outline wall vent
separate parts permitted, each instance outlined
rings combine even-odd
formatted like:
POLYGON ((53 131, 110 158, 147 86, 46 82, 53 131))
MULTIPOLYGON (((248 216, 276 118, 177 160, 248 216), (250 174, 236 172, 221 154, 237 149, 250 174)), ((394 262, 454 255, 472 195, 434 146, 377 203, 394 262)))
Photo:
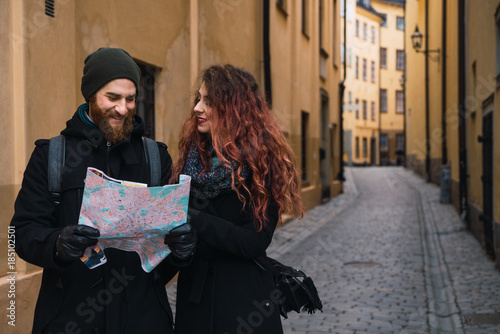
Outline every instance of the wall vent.
POLYGON ((55 18, 55 7, 54 0, 45 0, 45 14, 50 17, 55 18))

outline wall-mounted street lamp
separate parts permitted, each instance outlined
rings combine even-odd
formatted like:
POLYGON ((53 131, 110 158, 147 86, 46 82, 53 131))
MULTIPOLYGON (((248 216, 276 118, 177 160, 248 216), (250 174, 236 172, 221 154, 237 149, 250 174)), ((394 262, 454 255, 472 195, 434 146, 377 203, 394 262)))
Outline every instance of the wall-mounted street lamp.
POLYGON ((440 58, 440 50, 439 48, 435 50, 420 50, 422 46, 423 36, 419 31, 418 26, 417 24, 415 30, 411 37, 414 50, 418 53, 423 53, 429 56, 430 59, 439 62, 440 58), (431 53, 437 53, 437 56, 433 57, 428 54, 431 53))

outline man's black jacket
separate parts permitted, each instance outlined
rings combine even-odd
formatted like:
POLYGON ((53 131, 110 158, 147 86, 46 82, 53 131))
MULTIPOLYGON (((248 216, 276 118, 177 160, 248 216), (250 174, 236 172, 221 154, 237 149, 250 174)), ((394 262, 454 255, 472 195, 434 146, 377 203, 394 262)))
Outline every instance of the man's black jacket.
MULTIPOLYGON (((62 175, 60 205, 54 206, 48 188, 47 173, 49 140, 38 140, 25 172, 21 190, 15 203, 15 212, 11 224, 15 228, 17 253, 23 260, 44 268, 42 282, 35 312, 33 333, 168 333, 172 333, 172 314, 165 290, 165 285, 176 273, 177 267, 171 265, 169 257, 150 273, 143 272, 138 254, 109 248, 105 250, 107 263, 90 271, 79 259, 69 264, 60 263, 55 256, 56 239, 64 226, 78 223, 87 167, 96 167, 114 178, 145 183, 149 183, 149 171, 141 138, 144 132, 144 124, 139 116, 134 117, 134 128, 129 140, 109 146, 99 130, 84 122, 78 110, 61 133, 66 136, 66 160, 62 175)), ((158 142, 162 171, 161 184, 167 184, 171 174, 172 161, 165 144, 158 142)))

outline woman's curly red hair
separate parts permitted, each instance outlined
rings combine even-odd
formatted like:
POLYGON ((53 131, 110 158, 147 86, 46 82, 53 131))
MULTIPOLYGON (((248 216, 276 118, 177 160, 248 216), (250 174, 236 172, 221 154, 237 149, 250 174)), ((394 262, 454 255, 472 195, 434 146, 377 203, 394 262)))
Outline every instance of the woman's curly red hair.
POLYGON ((208 171, 211 165, 211 156, 208 148, 210 143, 213 147, 216 155, 221 163, 231 167, 229 160, 235 161, 242 167, 244 159, 251 172, 248 180, 244 180, 241 174, 241 167, 232 173, 232 186, 245 206, 250 206, 258 231, 262 229, 268 218, 266 214, 269 205, 273 202, 278 206, 280 218, 283 213, 304 215, 297 169, 294 154, 284 134, 261 93, 253 75, 241 68, 227 64, 225 65, 213 65, 203 72, 199 80, 199 86, 204 82, 213 112, 210 121, 212 132, 208 135, 199 133, 197 129, 197 115, 193 107, 182 128, 179 145, 179 159, 173 166, 172 181, 176 181, 186 163, 186 158, 192 144, 196 145, 199 150, 204 167, 208 171))

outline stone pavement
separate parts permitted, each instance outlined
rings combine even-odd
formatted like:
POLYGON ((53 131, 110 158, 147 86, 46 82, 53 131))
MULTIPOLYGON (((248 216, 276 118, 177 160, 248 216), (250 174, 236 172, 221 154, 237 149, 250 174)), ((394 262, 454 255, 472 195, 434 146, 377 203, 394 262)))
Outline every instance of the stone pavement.
MULTIPOLYGON (((403 167, 367 167, 361 168, 346 168, 346 179, 344 193, 309 211, 303 219, 290 221, 276 230, 268 255, 304 271, 313 278, 324 304, 323 312, 308 313, 290 313, 288 319, 281 319, 286 334, 302 334, 337 333, 341 334, 434 333, 451 333, 484 334, 500 333, 500 274, 474 237, 470 234, 452 206, 439 203, 439 189, 403 167)), ((171 302, 175 304, 175 283, 167 288, 171 302)))

